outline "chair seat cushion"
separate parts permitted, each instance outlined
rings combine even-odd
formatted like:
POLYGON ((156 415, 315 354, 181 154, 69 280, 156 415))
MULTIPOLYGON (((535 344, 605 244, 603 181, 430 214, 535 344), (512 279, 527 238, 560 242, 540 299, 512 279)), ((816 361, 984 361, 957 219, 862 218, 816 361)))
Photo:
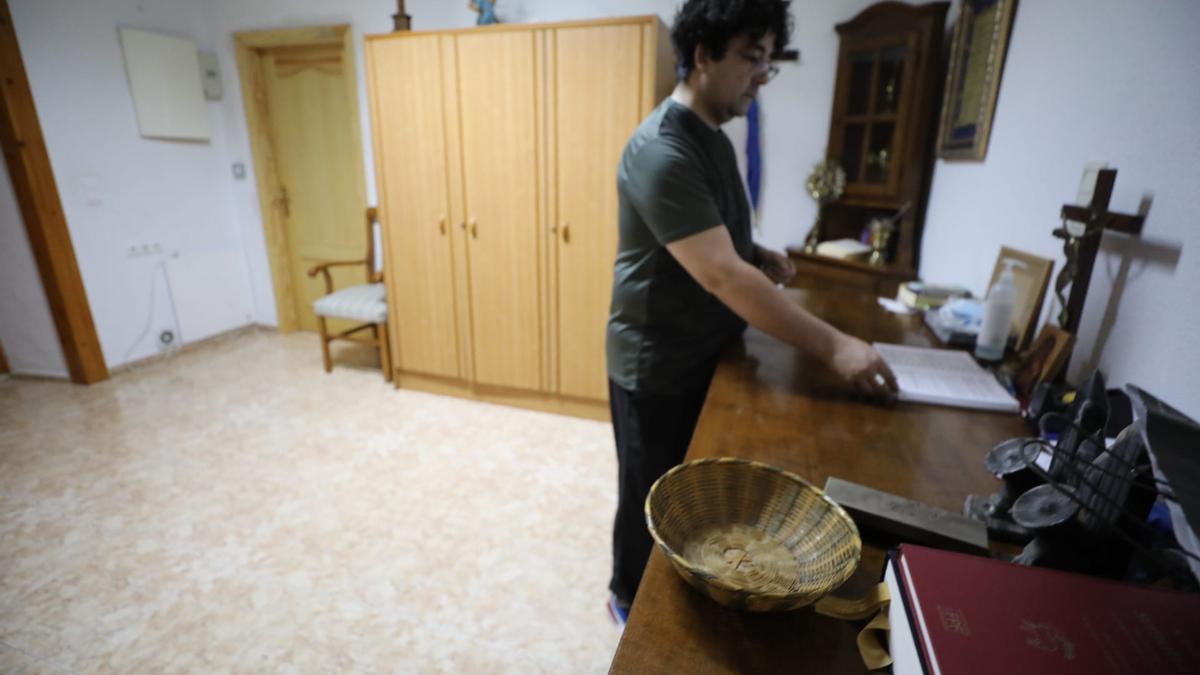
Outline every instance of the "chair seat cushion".
POLYGON ((349 287, 320 298, 314 302, 314 310, 317 315, 332 318, 338 318, 371 323, 382 323, 386 321, 387 311, 384 284, 378 283, 349 287))

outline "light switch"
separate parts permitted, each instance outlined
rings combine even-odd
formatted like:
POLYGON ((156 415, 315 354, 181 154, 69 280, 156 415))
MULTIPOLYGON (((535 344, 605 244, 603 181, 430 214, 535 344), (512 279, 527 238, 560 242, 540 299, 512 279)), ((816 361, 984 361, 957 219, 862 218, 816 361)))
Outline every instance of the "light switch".
POLYGON ((245 177, 245 167, 244 163, 240 162, 235 162, 232 166, 233 177, 237 180, 243 180, 245 177))
POLYGON ((204 94, 207 100, 220 100, 222 96, 222 88, 219 63, 216 53, 197 52, 204 94))

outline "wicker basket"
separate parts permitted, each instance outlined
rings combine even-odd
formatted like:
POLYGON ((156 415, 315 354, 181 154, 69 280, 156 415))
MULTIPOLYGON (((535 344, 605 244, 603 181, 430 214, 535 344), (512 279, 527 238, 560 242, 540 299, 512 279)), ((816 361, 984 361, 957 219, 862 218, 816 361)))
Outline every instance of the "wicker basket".
POLYGON ((727 606, 754 611, 783 611, 810 605, 846 581, 858 567, 862 545, 856 525, 843 509, 799 476, 772 466, 731 457, 696 460, 671 469, 652 486, 644 508, 651 535, 684 579, 713 600, 727 606))

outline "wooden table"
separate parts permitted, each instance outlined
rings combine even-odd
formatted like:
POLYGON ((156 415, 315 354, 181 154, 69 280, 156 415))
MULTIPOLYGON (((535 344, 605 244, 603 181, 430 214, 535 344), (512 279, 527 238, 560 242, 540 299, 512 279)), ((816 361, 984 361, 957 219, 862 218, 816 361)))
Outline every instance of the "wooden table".
MULTIPOLYGON (((958 512, 967 494, 993 492, 1000 484, 983 466, 984 453, 998 442, 1026 432, 1016 415, 904 404, 889 409, 854 401, 848 389, 821 365, 801 356, 797 350, 750 328, 742 342, 726 354, 715 376, 686 459, 730 455, 762 461, 794 471, 819 487, 832 475, 958 512)), ((786 613, 758 614, 725 609, 686 585, 657 548, 651 557, 611 668, 611 673, 866 673, 857 651, 856 636, 861 625, 818 616, 809 608, 786 613)), ((926 346, 935 344, 917 316, 891 315, 878 306, 874 296, 861 293, 788 289, 788 293, 809 310, 843 330, 867 340, 926 346)), ((836 594, 854 598, 881 579, 885 550, 866 540, 860 569, 836 594)))
POLYGON ((797 273, 789 283, 792 288, 817 289, 839 288, 894 298, 901 283, 916 279, 915 270, 891 264, 885 265, 874 265, 858 260, 843 260, 815 254, 805 253, 801 248, 787 248, 787 254, 796 267, 797 273))

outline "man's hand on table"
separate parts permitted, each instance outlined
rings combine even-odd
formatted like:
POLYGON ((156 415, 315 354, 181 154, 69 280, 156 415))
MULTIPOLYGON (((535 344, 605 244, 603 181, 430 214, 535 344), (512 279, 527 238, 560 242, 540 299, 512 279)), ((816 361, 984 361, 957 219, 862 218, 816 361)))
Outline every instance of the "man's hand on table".
POLYGON ((786 255, 764 247, 755 245, 759 259, 759 266, 762 271, 774 284, 787 284, 796 274, 795 264, 786 255))
POLYGON ((860 394, 883 401, 891 401, 899 391, 895 376, 883 358, 876 349, 864 341, 849 335, 841 334, 837 340, 829 366, 860 394))

